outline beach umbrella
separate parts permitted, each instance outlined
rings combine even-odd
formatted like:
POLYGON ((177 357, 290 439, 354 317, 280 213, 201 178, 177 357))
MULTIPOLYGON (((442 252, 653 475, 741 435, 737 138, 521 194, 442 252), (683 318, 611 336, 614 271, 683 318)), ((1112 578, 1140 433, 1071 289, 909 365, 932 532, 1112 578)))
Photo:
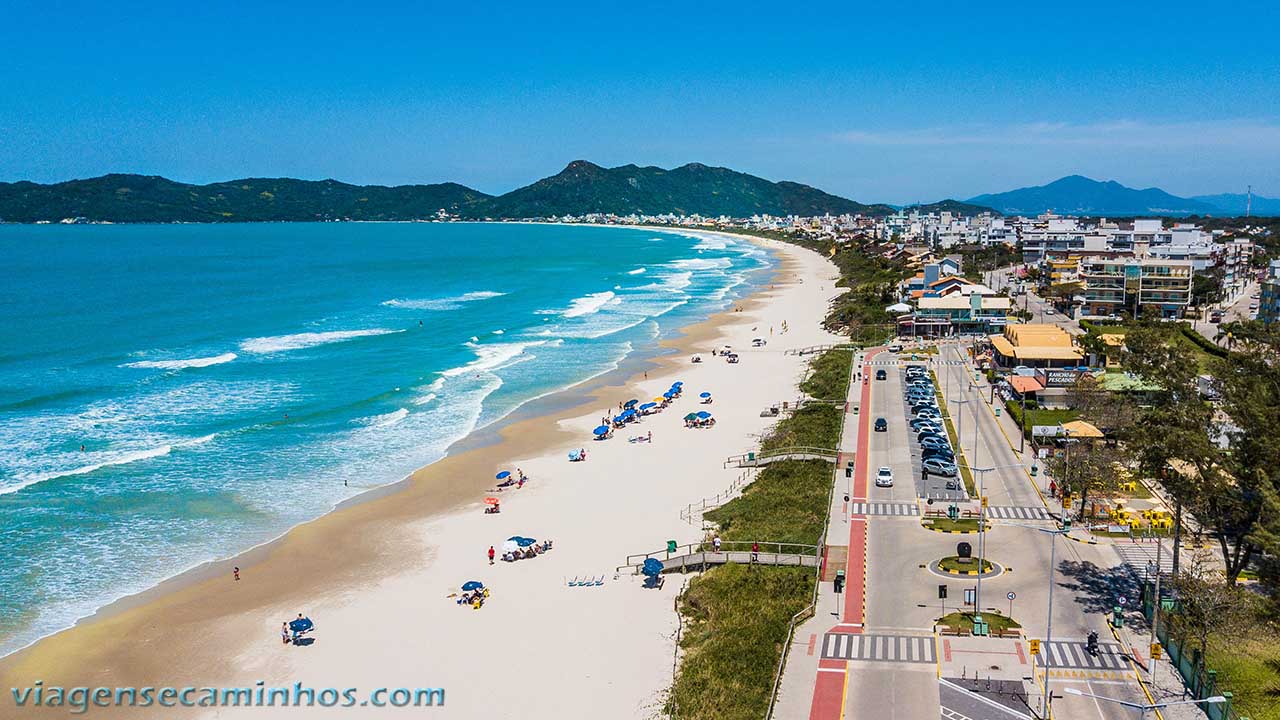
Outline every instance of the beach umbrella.
POLYGON ((696 413, 697 419, 701 419, 703 420, 711 418, 711 413, 704 411, 696 413))
POLYGON ((510 553, 514 552, 519 549, 519 546, 515 540, 507 540, 503 545, 501 550, 505 553, 510 553))
POLYGON ((638 401, 637 399, 632 399, 624 403, 624 407, 630 407, 635 405, 639 402, 638 401))
POLYGON ((709 392, 702 392, 700 395, 701 398, 709 398, 711 397, 711 393, 709 392))
POLYGON ((669 391, 663 395, 664 400, 669 400, 673 397, 675 393, 671 391, 669 391))
POLYGON ((527 547, 533 545, 537 542, 536 539, 524 537, 522 537, 516 540, 517 545, 521 547, 527 547))
POLYGON ((492 505, 498 505, 500 501, 495 497, 486 497, 484 500, 485 504, 492 505))
POLYGON ((641 573, 649 577, 655 577, 660 574, 663 568, 663 565, 661 561, 655 558, 648 558, 644 561, 641 573))
POLYGON ((672 387, 674 388, 678 388, 682 387, 684 383, 682 381, 678 381, 673 383, 672 387))
POLYGON ((667 398, 665 397, 655 397, 652 402, 656 403, 660 403, 664 402, 667 398))
POLYGON ((643 411, 651 408, 656 407, 656 403, 652 402, 648 402, 640 405, 639 409, 643 411))
POLYGON ((683 420, 690 421, 698 419, 698 413, 688 413, 683 420))
POLYGON ((606 435, 611 430, 607 425, 602 425, 595 428, 594 434, 598 436, 606 435))
POLYGON ((472 580, 465 583, 461 586, 461 590, 470 592, 484 587, 483 583, 479 581, 472 580))
POLYGON ((496 479, 502 480, 510 476, 512 474, 508 471, 504 470, 496 474, 496 479))
POLYGON ((625 421, 625 417, 621 415, 620 415, 613 417, 613 421, 616 423, 621 423, 625 421))

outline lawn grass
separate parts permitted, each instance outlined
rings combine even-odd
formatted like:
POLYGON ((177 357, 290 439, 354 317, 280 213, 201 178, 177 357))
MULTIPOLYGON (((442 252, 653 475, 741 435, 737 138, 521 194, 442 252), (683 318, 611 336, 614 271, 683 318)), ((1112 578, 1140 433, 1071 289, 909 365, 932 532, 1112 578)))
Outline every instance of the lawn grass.
MULTIPOLYGON (((967 611, 963 612, 954 612, 946 615, 936 620, 936 624, 966 632, 972 632, 974 612, 967 611)), ((1021 625, 1011 618, 994 611, 981 612, 983 621, 987 623, 992 632, 1020 629, 1021 625)))
MULTIPOLYGON (((972 558, 972 561, 967 563, 961 562, 959 557, 955 556, 942 558, 939 562, 939 569, 946 571, 957 571, 972 570, 977 568, 976 558, 972 558)), ((989 572, 993 567, 990 561, 984 558, 981 565, 982 572, 989 572)))
POLYGON ((1229 642, 1223 641, 1211 642, 1206 665, 1217 670, 1219 689, 1233 692, 1233 707, 1240 716, 1256 720, 1280 720, 1280 632, 1262 625, 1247 637, 1232 638, 1229 642))
POLYGON ((792 616, 809 605, 814 578, 811 568, 774 567, 727 564, 693 579, 680 597, 680 610, 685 624, 679 673, 668 697, 668 712, 682 718, 717 718, 721 720, 759 720, 767 706, 774 674, 792 616))
POLYGON ((928 518, 922 523, 936 530, 960 532, 977 532, 979 527, 977 518, 966 518, 954 520, 947 518, 928 518))

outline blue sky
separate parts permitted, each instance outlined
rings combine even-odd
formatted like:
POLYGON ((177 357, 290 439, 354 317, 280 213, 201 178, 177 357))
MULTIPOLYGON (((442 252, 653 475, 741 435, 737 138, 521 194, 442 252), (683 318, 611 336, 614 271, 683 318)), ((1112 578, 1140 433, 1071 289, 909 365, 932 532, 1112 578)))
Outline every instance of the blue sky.
POLYGON ((569 160, 672 166, 694 161, 810 184, 863 201, 911 202, 1005 190, 1075 173, 1183 194, 1242 192, 1248 182, 1263 195, 1280 197, 1280 55, 1274 48, 1280 17, 1268 4, 1115 3, 838 3, 437 3, 417 2, 108 3, 7 0, 0 26, 0 180, 54 181, 113 172, 139 172, 199 183, 248 176, 287 176, 385 184, 456 181, 490 193, 504 192, 560 170, 569 160))

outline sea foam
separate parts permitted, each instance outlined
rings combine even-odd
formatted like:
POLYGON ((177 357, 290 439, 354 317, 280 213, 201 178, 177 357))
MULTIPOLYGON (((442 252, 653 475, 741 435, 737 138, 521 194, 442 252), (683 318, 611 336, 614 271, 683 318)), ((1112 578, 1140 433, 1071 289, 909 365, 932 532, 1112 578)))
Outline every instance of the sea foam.
POLYGON ((465 303, 504 296, 506 293, 486 290, 469 292, 459 295, 439 298, 417 299, 393 299, 382 302, 382 306, 419 310, 437 311, 454 310, 459 308, 465 303))
POLYGON ((228 352, 217 356, 168 360, 154 360, 130 362, 120 366, 133 368, 175 370, 190 368, 198 368, 227 363, 231 362, 238 357, 236 353, 228 352))
POLYGON ((404 332, 404 330, 398 330, 382 328, 375 329, 292 334, 288 335, 253 338, 240 343, 240 348, 246 352, 257 354, 269 354, 307 348, 327 344, 347 341, 356 338, 385 335, 404 332))

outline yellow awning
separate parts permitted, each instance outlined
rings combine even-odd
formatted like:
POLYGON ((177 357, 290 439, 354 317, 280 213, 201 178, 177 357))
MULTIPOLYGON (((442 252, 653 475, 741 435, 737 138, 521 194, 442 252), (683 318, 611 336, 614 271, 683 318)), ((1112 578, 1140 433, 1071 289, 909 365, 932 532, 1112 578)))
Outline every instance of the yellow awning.
POLYGON ((1015 357, 1015 350, 1012 344, 1004 337, 999 335, 991 336, 991 342, 994 349, 1000 354, 1006 357, 1015 357))
POLYGON ((1061 425, 1068 437, 1075 438, 1103 438, 1104 434, 1095 426, 1085 421, 1071 421, 1061 425))

